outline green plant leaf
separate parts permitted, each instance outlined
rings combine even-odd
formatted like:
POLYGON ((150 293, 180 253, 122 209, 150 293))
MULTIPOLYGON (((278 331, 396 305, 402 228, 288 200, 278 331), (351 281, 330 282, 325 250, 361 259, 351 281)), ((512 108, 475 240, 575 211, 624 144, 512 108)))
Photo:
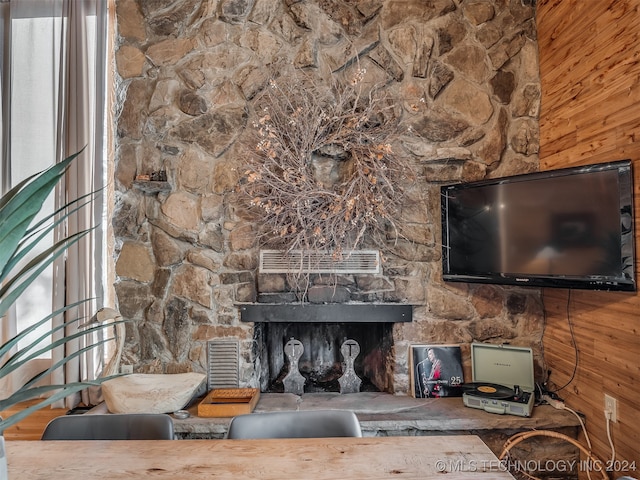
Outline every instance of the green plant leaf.
POLYGON ((0 400, 0 411, 22 402, 39 397, 52 391, 57 391, 53 394, 45 398, 40 402, 27 408, 0 421, 0 435, 9 427, 21 421, 36 411, 52 404, 68 396, 86 389, 93 386, 97 386, 115 376, 103 377, 94 381, 88 382, 80 382, 62 385, 50 385, 32 388, 26 391, 17 392, 11 396, 4 400, 0 400))
MULTIPOLYGON (((0 372, 0 378, 11 372, 16 370, 31 360, 37 358, 42 354, 52 350, 71 341, 93 333, 119 323, 126 322, 124 320, 104 325, 101 324, 87 329, 81 330, 54 341, 37 350, 35 348, 40 342, 54 332, 64 327, 59 325, 46 333, 36 340, 28 347, 24 348, 10 359, 2 368, 2 372, 0 372)), ((73 353, 64 357, 59 366, 63 365, 73 358, 79 355, 78 353, 73 353)), ((102 341, 90 345, 85 351, 89 350, 106 341, 102 341)), ((29 385, 25 385, 24 388, 29 385)))
POLYGON ((115 337, 109 337, 111 338, 104 339, 82 348, 75 351, 54 364, 50 367, 40 372, 27 381, 20 389, 22 391, 26 390, 36 384, 40 380, 58 368, 64 365, 73 359, 78 357, 100 345, 104 344, 113 339, 115 337))
MULTIPOLYGON (((35 225, 26 231, 23 239, 12 257, 8 260, 4 271, 8 273, 12 271, 15 266, 30 252, 35 248, 49 235, 54 231, 56 227, 65 221, 71 215, 92 202, 90 201, 78 205, 73 209, 68 209, 63 207, 54 212, 49 216, 45 217, 35 225), (57 220, 45 226, 45 224, 56 218, 57 220)), ((74 204, 88 197, 93 197, 96 193, 92 193, 82 197, 82 199, 70 203, 69 205, 74 204)))
POLYGON ((5 267, 8 261, 12 257, 23 238, 30 224, 41 209, 44 202, 65 172, 71 162, 78 156, 80 152, 58 163, 38 174, 29 178, 27 182, 22 182, 8 193, 8 201, 0 203, 0 244, 2 248, 0 252, 0 280, 4 279, 6 275, 5 267))
POLYGON ((70 236, 61 240, 54 245, 35 257, 29 262, 12 278, 6 282, 4 286, 0 289, 0 316, 4 315, 15 301, 52 262, 66 252, 67 249, 89 233, 90 231, 86 230, 70 236), (12 289, 15 283, 27 276, 24 280, 12 289))
MULTIPOLYGON (((56 316, 85 303, 92 299, 85 299, 65 306, 53 312, 37 322, 26 328, 4 343, 0 348, 0 358, 2 358, 9 353, 11 349, 18 344, 19 341, 26 337, 56 316)), ((78 320, 74 320, 63 324, 62 324, 60 328, 64 328, 68 325, 75 323, 78 320)), ((5 361, 2 365, 3 365, 7 362, 5 361)), ((1 373, 1 366, 0 371, 1 373)))
MULTIPOLYGON (((36 220, 42 206, 71 163, 82 152, 78 152, 53 166, 24 180, 0 198, 0 290, 0 314, 2 318, 15 302, 49 265, 62 255, 72 246, 92 231, 93 227, 66 237, 46 248, 20 267, 18 265, 45 240, 56 227, 79 210, 92 204, 95 192, 74 199, 53 213, 36 220)), ((1 379, 42 354, 63 346, 67 343, 125 321, 121 320, 108 323, 81 325, 77 320, 54 326, 24 347, 19 348, 18 344, 53 318, 91 300, 86 299, 61 308, 23 330, 0 346, 0 358, 6 359, 0 366, 1 379), (53 335, 76 323, 79 330, 54 340, 53 335), (52 338, 50 343, 41 344, 47 338, 52 338)), ((89 382, 76 382, 64 385, 36 385, 39 381, 71 360, 112 339, 106 337, 67 355, 25 382, 10 396, 0 400, 0 412, 23 401, 46 396, 42 401, 0 421, 0 435, 8 427, 22 420, 35 411, 89 387, 97 385, 112 377, 105 377, 89 382)))

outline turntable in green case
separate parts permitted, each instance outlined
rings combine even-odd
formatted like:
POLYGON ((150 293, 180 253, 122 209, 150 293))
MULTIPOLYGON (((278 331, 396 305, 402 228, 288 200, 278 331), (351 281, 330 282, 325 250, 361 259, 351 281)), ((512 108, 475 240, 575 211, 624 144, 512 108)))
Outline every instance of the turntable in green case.
POLYGON ((534 390, 535 386, 534 377, 533 357, 531 348, 489 344, 475 343, 471 345, 472 376, 473 383, 464 385, 463 401, 465 406, 484 410, 491 413, 516 415, 526 417, 530 416, 533 409, 535 399, 534 390))

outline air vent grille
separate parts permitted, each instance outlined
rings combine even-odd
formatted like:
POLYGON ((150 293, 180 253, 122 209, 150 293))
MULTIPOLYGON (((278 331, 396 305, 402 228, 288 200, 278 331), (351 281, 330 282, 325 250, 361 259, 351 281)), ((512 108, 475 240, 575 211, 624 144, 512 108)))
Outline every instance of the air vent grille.
POLYGON ((208 354, 208 376, 207 381, 209 390, 217 388, 239 388, 239 341, 234 339, 225 339, 223 340, 211 340, 207 342, 208 354))
POLYGON ((381 274, 380 255, 378 250, 357 250, 343 253, 341 257, 337 259, 327 252, 295 250, 288 252, 280 250, 260 250, 260 273, 330 273, 353 274, 381 274))

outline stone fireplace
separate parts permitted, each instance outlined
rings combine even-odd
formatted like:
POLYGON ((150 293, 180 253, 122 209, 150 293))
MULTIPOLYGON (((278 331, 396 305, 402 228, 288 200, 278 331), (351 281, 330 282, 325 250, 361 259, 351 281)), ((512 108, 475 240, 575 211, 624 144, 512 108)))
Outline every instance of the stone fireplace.
POLYGON ((283 375, 285 359, 263 353, 265 344, 277 352, 291 335, 309 344, 304 349, 327 365, 322 382, 334 390, 340 355, 336 350, 345 337, 354 337, 363 347, 355 366, 370 388, 402 394, 409 391, 407 355, 411 343, 460 343, 464 348, 476 340, 534 347, 539 374, 544 371, 541 347, 543 320, 540 291, 522 288, 443 283, 441 276, 440 185, 538 170, 538 120, 540 95, 534 1, 524 0, 453 1, 394 0, 339 2, 316 1, 228 0, 116 0, 117 39, 114 43, 118 85, 112 110, 116 115, 113 225, 117 308, 129 322, 122 362, 142 373, 206 372, 208 340, 236 339, 240 346, 239 375, 241 385, 274 389, 273 380, 283 375), (416 173, 397 216, 398 231, 380 239, 383 246, 364 238, 363 247, 382 251, 381 275, 343 276, 309 290, 305 304, 399 304, 412 308, 412 321, 328 322, 320 327, 308 318, 299 324, 289 322, 245 321, 241 305, 293 303, 301 301, 288 287, 285 275, 260 275, 257 219, 237 202, 237 185, 245 167, 240 143, 258 117, 252 100, 268 84, 267 71, 279 61, 314 75, 321 72, 350 75, 355 67, 366 71, 364 82, 383 86, 400 115, 400 129, 392 150, 412 165, 416 173), (166 181, 141 186, 135 178, 166 171, 166 181))
POLYGON ((259 377, 261 390, 265 392, 285 392, 286 388, 282 380, 292 367, 291 361, 287 358, 285 346, 292 339, 300 341, 304 349, 298 363, 293 368, 297 367, 304 378, 304 392, 341 392, 339 378, 346 374, 348 359, 353 356, 353 365, 356 375, 360 380, 358 391, 379 391, 393 393, 394 340, 393 329, 396 322, 410 322, 412 318, 412 306, 404 304, 360 304, 256 304, 240 306, 242 322, 254 322, 254 338, 257 363, 260 367, 259 377), (355 342, 356 353, 349 349, 345 355, 343 344, 348 340, 355 342))

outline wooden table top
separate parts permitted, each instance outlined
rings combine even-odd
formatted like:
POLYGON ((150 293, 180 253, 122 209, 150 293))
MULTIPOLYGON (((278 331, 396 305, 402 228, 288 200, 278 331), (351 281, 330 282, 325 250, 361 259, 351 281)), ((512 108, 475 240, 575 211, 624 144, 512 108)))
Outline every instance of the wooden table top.
POLYGON ((95 480, 107 480, 152 478, 156 480, 245 479, 275 480, 285 478, 304 478, 313 480, 414 479, 440 478, 439 474, 446 473, 447 480, 462 479, 513 479, 486 445, 476 435, 428 436, 250 440, 103 441, 6 441, 9 478, 24 480, 64 480, 85 478, 95 480))

